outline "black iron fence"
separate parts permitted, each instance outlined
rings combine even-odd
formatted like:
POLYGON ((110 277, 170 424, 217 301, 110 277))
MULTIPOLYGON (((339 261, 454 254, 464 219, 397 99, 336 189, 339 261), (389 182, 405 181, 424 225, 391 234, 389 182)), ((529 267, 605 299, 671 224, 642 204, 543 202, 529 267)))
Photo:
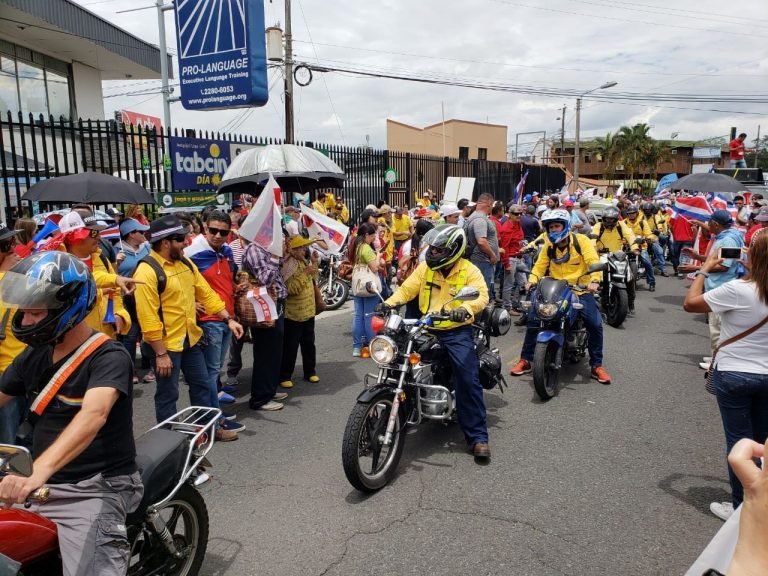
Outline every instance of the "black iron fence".
MULTIPOLYGON (((43 179, 86 171, 103 172, 138 182, 159 199, 180 192, 196 192, 195 187, 180 191, 173 181, 174 174, 170 150, 171 137, 223 141, 229 144, 233 157, 244 147, 283 143, 280 139, 197 130, 175 129, 171 135, 158 130, 123 124, 113 120, 70 120, 7 114, 0 115, 0 157, 2 202, 6 221, 12 221, 24 211, 32 210, 21 199, 28 188, 43 179)), ((525 172, 530 171, 525 188, 527 194, 535 190, 559 189, 565 182, 564 172, 558 167, 431 156, 395 151, 300 142, 323 152, 343 169, 348 178, 343 194, 354 218, 367 205, 383 200, 392 205, 413 204, 430 190, 438 201, 443 198, 447 177, 475 177, 474 195, 487 191, 506 203, 513 198, 515 187, 525 172), (388 184, 383 177, 387 171, 396 178, 388 184)))

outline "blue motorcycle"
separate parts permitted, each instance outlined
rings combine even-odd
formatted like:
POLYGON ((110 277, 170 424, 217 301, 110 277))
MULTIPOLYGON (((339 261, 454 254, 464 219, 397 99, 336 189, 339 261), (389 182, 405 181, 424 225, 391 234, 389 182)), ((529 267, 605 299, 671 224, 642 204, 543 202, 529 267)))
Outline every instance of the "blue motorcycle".
MULTIPOLYGON (((571 285, 566 281, 544 276, 538 283, 529 300, 522 303, 524 309, 537 316, 540 321, 540 330, 538 334, 532 365, 533 379, 536 392, 543 402, 549 400, 558 394, 560 386, 559 374, 564 358, 575 364, 587 355, 587 333, 579 310, 583 309, 583 305, 574 290, 585 290, 583 286, 571 285)), ((589 272, 603 271, 607 265, 603 263, 591 265, 589 272)))

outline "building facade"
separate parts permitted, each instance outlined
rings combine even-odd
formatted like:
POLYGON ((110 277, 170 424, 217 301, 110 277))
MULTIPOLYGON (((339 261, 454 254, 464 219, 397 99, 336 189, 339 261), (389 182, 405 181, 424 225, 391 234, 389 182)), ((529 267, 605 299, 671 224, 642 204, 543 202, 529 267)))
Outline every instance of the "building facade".
POLYGON ((468 160, 507 161, 507 127, 502 125, 480 123, 454 119, 420 128, 392 120, 387 118, 387 149, 392 150, 437 156, 445 156, 468 160))

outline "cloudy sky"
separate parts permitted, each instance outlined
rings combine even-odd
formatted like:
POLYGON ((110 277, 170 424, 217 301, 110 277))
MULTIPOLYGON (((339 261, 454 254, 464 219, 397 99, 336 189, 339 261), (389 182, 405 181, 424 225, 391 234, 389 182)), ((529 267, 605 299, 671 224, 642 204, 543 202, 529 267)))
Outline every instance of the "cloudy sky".
MULTIPOLYGON (((604 94, 690 94, 722 97, 752 95, 768 102, 768 45, 764 39, 768 18, 765 0, 742 0, 732 5, 713 0, 474 0, 292 0, 296 60, 336 67, 374 70, 387 74, 446 78, 460 82, 588 91, 612 80, 619 83, 604 94)), ((441 121, 441 104, 447 117, 508 125, 510 145, 518 132, 546 131, 548 137, 559 136, 561 108, 566 105, 565 138, 574 136, 575 97, 524 94, 362 77, 344 73, 317 74, 309 87, 295 87, 296 139, 359 146, 369 140, 373 147, 386 147, 386 118, 421 126, 441 121)), ((768 105, 736 102, 670 102, 652 103, 595 101, 585 97, 581 123, 582 137, 602 135, 628 123, 648 122, 656 138, 700 139, 727 135, 732 125, 754 137, 759 124, 768 133, 768 105)), ((283 136, 282 76, 280 70, 270 70, 270 101, 263 109, 189 112, 178 103, 172 105, 173 125, 215 130, 234 126, 236 133, 283 136)), ((117 12, 152 4, 152 0, 76 0, 79 4, 150 43, 158 43, 156 11, 117 12)), ((105 113, 126 109, 162 116, 162 99, 158 93, 105 98, 105 113)), ((149 89, 160 82, 105 82, 105 96, 149 89)), ((284 0, 264 1, 267 26, 284 22, 284 0)), ((166 21, 169 48, 176 53, 176 39, 172 14, 167 12, 166 21)), ((521 142, 529 142, 536 137, 520 136, 521 142)))

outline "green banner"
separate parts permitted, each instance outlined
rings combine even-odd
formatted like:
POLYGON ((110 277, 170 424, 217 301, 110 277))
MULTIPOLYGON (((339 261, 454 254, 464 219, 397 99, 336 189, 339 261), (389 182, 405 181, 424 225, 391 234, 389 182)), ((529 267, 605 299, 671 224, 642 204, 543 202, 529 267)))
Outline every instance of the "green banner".
POLYGON ((159 195, 159 206, 161 210, 166 209, 182 209, 186 208, 197 209, 201 209, 206 206, 218 206, 231 205, 231 194, 227 193, 222 194, 218 194, 203 192, 192 192, 188 193, 166 193, 159 195))

